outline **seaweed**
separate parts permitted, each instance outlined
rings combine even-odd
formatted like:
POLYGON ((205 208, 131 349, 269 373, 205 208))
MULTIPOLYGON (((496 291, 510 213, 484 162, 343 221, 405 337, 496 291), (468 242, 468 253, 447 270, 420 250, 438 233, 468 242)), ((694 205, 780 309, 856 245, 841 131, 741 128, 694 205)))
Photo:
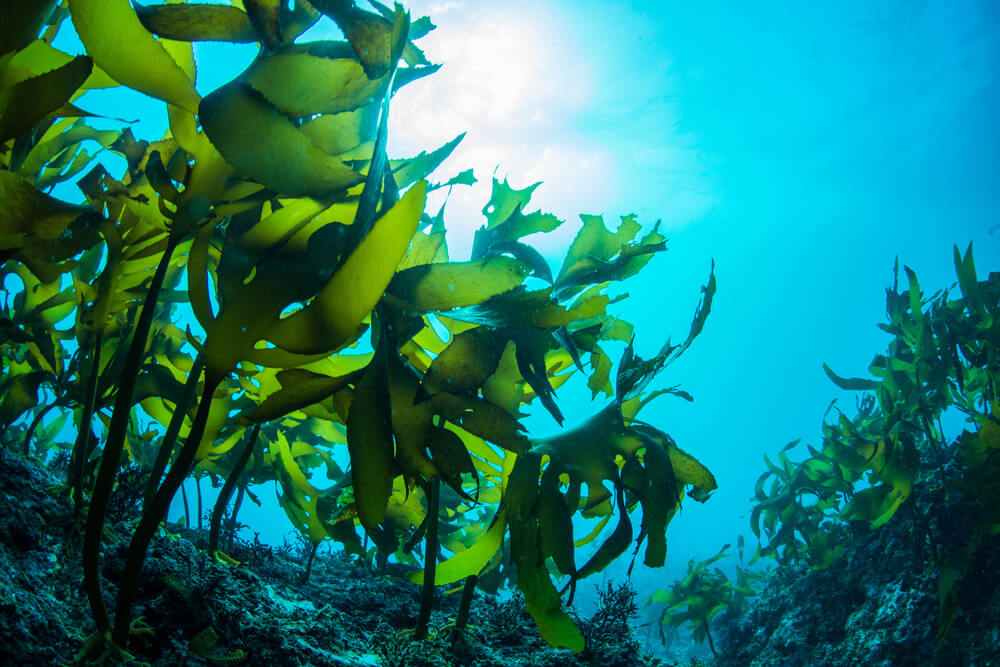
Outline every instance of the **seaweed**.
MULTIPOLYGON (((689 562, 686 575, 672 584, 671 588, 654 592, 647 600, 647 604, 665 604, 660 614, 660 639, 665 645, 667 640, 663 632, 663 625, 678 627, 685 624, 691 625, 693 641, 700 643, 707 640, 712 655, 718 655, 711 634, 712 621, 719 614, 728 610, 738 612, 745 610, 747 598, 756 594, 755 587, 763 575, 738 565, 736 582, 731 581, 722 568, 708 568, 725 557, 730 545, 726 544, 716 555, 698 562, 693 557, 689 562)), ((742 563, 742 543, 739 555, 742 563)))
POLYGON ((997 315, 1000 311, 1000 274, 991 273, 986 280, 977 280, 971 244, 964 254, 955 246, 954 263, 961 295, 954 298, 947 289, 926 297, 913 270, 904 266, 908 286, 901 290, 897 260, 893 284, 886 292, 887 321, 878 326, 893 337, 885 354, 876 355, 869 368, 872 378, 843 378, 824 365, 827 375, 841 389, 863 392, 853 417, 840 412, 834 422, 824 422, 822 450, 809 447, 810 457, 795 463, 785 453, 798 443, 791 443, 779 453, 780 466, 764 457, 769 469, 757 482, 750 526, 762 541, 756 556, 772 556, 785 563, 804 561, 816 569, 827 568, 855 538, 850 529, 852 522, 878 531, 908 507, 912 534, 937 576, 940 607, 937 626, 939 643, 945 641, 958 609, 956 586, 976 556, 984 537, 1000 533, 1000 518, 996 512, 1000 475, 997 456, 1000 410, 997 379, 998 340, 997 315), (943 537, 940 520, 931 520, 942 512, 925 492, 922 502, 911 502, 916 487, 941 489, 956 502, 958 536, 943 537), (948 443, 940 418, 947 409, 963 414, 969 427, 948 443))
MULTIPOLYGON (((96 626, 79 659, 131 659, 131 636, 151 631, 134 613, 146 554, 184 480, 208 477, 224 486, 210 519, 209 552, 224 562, 222 522, 230 496, 255 498, 251 486, 275 480, 283 509, 310 548, 307 576, 319 545, 333 540, 363 561, 406 563, 426 589, 415 636, 426 636, 435 588, 464 579, 471 589, 493 571, 516 582, 544 640, 581 652, 585 638, 565 609, 579 580, 603 569, 626 550, 633 536, 629 513, 642 506, 636 551, 646 542, 645 564, 664 564, 666 528, 686 495, 703 502, 717 484, 709 471, 663 432, 637 418, 642 407, 659 394, 689 395, 677 388, 647 390, 654 378, 689 346, 705 324, 716 288, 713 265, 687 339, 644 360, 634 353, 632 325, 607 314, 617 284, 639 273, 667 244, 655 224, 645 235, 632 215, 610 230, 600 216, 587 215, 557 272, 523 238, 557 229, 564 221, 527 207, 536 184, 520 191, 496 180, 468 261, 449 258, 441 210, 434 218, 424 212, 428 190, 476 182, 468 169, 438 185, 427 180, 463 138, 403 160, 387 155, 388 118, 395 93, 437 69, 413 42, 434 27, 426 20, 413 21, 399 4, 369 11, 347 1, 132 6, 125 0, 69 0, 67 12, 18 2, 5 25, 5 106, 0 127, 0 273, 23 286, 1 313, 0 429, 45 456, 69 450, 66 488, 84 525, 83 584, 96 626), (122 85, 167 103, 169 131, 161 140, 136 139, 128 129, 94 131, 74 101, 88 89, 122 85), (542 440, 524 432, 522 407, 536 400, 562 425, 556 390, 578 372, 609 403, 589 421, 542 440), (261 51, 243 73, 202 97, 193 85, 197 71, 192 41, 256 43, 261 51), (124 491, 141 502, 110 615, 100 568, 106 523, 120 517, 124 491), (574 541, 572 518, 576 514, 618 522, 591 559, 578 566, 574 553, 601 531, 574 541), (69 17, 87 53, 74 57, 50 46, 60 21, 69 17), (302 42, 298 38, 323 15, 335 21, 347 41, 302 42), (80 146, 90 141, 125 158, 127 168, 117 179, 80 146), (71 205, 43 191, 75 176, 86 203, 71 205), (57 446, 52 415, 72 416, 74 443, 57 446), (627 343, 616 373, 604 346, 627 343), (332 453, 345 445, 351 467, 341 470, 332 453), (72 313, 72 329, 57 328, 72 313)), ((207 661, 237 662, 242 656, 218 651, 208 626, 191 647, 207 661)), ((261 557, 257 548, 237 540, 232 551, 261 557)), ((466 625, 468 603, 455 627, 466 625)))

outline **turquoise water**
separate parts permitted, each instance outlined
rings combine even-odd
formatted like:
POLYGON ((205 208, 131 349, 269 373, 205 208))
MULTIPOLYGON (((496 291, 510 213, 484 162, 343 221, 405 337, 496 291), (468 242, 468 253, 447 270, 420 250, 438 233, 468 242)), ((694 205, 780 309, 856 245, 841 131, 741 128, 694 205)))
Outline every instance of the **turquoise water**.
MULTIPOLYGON (((878 329, 895 258, 914 269, 929 293, 953 283, 952 246, 973 243, 981 279, 997 267, 1000 256, 1000 190, 997 179, 1000 35, 994 2, 734 3, 613 3, 585 1, 533 3, 411 2, 415 17, 428 12, 439 29, 420 42, 431 61, 445 63, 439 74, 405 88, 395 101, 390 153, 408 155, 435 147, 462 131, 470 132, 462 146, 437 174, 441 179, 474 165, 481 185, 452 195, 446 210, 453 258, 463 258, 487 197, 493 168, 518 188, 542 180, 534 204, 572 221, 578 213, 602 213, 608 222, 633 211, 646 226, 662 218, 670 250, 626 287, 632 298, 615 311, 636 325, 638 352, 651 355, 667 337, 683 340, 713 259, 720 287, 706 329, 688 352, 658 379, 659 386, 678 384, 695 396, 694 404, 664 396, 642 415, 712 469, 721 487, 705 505, 688 501, 668 530, 668 566, 660 571, 635 568, 640 596, 673 580, 691 558, 706 558, 741 535, 754 547, 746 517, 754 483, 764 469, 762 456, 797 438, 818 444, 823 414, 832 399, 848 410, 855 398, 833 386, 822 371, 824 361, 844 376, 861 376, 889 338, 878 329)), ((97 99, 86 108, 122 118, 141 118, 136 136, 154 138, 166 128, 163 105, 135 97, 97 99)), ((201 92, 207 92, 243 69, 254 53, 246 47, 199 46, 201 92)), ((265 510, 247 507, 242 518, 277 543, 290 527, 275 502, 265 502, 265 510)), ((570 425, 596 410, 586 389, 570 386, 557 392, 570 425)), ((538 241, 553 264, 572 236, 538 241)), ((552 433, 557 425, 543 412, 529 422, 534 434, 552 433)))
MULTIPOLYGON (((608 221, 634 211, 645 224, 663 218, 670 248, 627 288, 632 298, 621 314, 636 324, 638 351, 651 355, 668 335, 682 340, 714 258, 719 290, 705 330, 682 358, 659 377, 659 384, 680 384, 694 395, 694 404, 665 396, 642 414, 712 469, 721 487, 704 506, 689 501, 668 529, 668 571, 637 570, 636 580, 650 586, 672 580, 691 557, 706 558, 744 533, 749 551, 756 543, 746 519, 755 480, 765 470, 762 456, 797 438, 819 445, 823 414, 832 399, 849 412, 855 396, 837 389, 821 370, 824 362, 844 376, 865 376, 873 355, 883 352, 889 338, 875 326, 884 319, 884 289, 891 284, 894 259, 913 268, 929 293, 955 282, 951 248, 973 242, 980 278, 999 267, 1000 237, 990 229, 1000 223, 1000 189, 997 176, 1000 44, 997 7, 991 2, 873 2, 811 3, 646 2, 618 3, 518 3, 489 11, 479 3, 428 3, 438 30, 425 38, 432 60, 437 39, 447 51, 450 29, 481 29, 486 35, 462 44, 469 59, 480 41, 493 45, 496 54, 532 70, 514 84, 538 78, 536 99, 550 115, 534 124, 529 100, 501 123, 471 113, 458 117, 473 126, 465 142, 490 145, 497 136, 514 143, 499 171, 521 185, 542 179, 537 203, 571 220, 576 212, 603 213, 608 221), (604 158, 603 170, 550 157, 557 151, 604 158), (520 49, 502 48, 520 33, 520 49), (530 177, 520 176, 511 165, 528 166, 530 177), (534 27, 514 30, 517 20, 534 27)), ((589 415, 589 391, 559 391, 569 423, 589 415)), ((426 84, 453 76, 472 86, 476 77, 445 59, 445 67, 426 84)), ((536 431, 556 428, 544 413, 532 422, 536 431)), ((486 84, 480 94, 490 98, 496 86, 486 84)), ((438 140, 453 136, 441 128, 438 140)))

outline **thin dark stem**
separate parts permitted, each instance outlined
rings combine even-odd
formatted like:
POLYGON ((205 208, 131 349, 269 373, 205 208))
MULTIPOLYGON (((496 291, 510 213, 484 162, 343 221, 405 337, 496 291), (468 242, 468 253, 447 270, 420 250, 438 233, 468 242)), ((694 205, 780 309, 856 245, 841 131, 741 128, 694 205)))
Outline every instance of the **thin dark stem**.
POLYGON ((227 521, 226 530, 226 548, 228 552, 232 550, 236 532, 237 516, 246 493, 247 485, 247 481, 240 485, 234 505, 233 509, 227 521))
POLYGON ((153 498, 153 502, 145 508, 131 541, 126 557, 124 570, 121 576, 117 601, 113 638, 117 645, 125 647, 129 637, 132 608, 144 560, 150 543, 176 492, 190 472, 207 424, 213 393, 224 377, 208 372, 206 378, 197 413, 187 440, 153 498))
POLYGON ((315 555, 321 542, 315 542, 312 546, 305 568, 301 582, 303 585, 307 582, 311 573, 311 570, 315 555))
POLYGON ((88 459, 92 420, 95 409, 100 372, 101 353, 103 342, 103 332, 98 332, 95 339, 92 356, 92 365, 88 380, 86 399, 81 413, 77 436, 72 451, 70 469, 68 473, 67 485, 72 489, 75 507, 78 514, 82 513, 84 479, 86 475, 86 463, 88 459))
POLYGON ((197 503, 197 528, 200 532, 203 528, 202 514, 203 512, 203 502, 201 486, 201 477, 196 476, 194 477, 197 503))
MULTIPOLYGON (((234 466, 220 492, 214 507, 211 519, 208 552, 213 555, 218 550, 220 529, 222 517, 228 504, 233 491, 237 485, 252 454, 259 436, 260 423, 254 425, 250 435, 234 466)), ((240 500, 241 500, 243 487, 241 486, 240 500)), ((234 508, 233 516, 238 508, 234 508)))
POLYGON ((196 393, 197 385, 204 367, 204 359, 199 355, 196 359, 186 381, 180 403, 176 405, 162 442, 159 449, 148 480, 143 503, 149 504, 161 482, 164 473, 192 399, 196 393))
POLYGON ((437 531, 439 504, 439 479, 433 478, 428 485, 428 507, 423 587, 421 599, 421 604, 414 634, 416 640, 424 640, 427 636, 427 628, 433 606, 435 587, 436 564, 438 552, 438 535, 437 531))
POLYGON ((182 497, 182 501, 184 510, 184 522, 185 520, 184 528, 191 528, 190 514, 189 503, 186 490, 182 483, 180 489, 182 497))
POLYGON ((462 596, 456 619, 455 626, 458 630, 462 630, 466 627, 471 608, 471 604, 478 581, 478 576, 474 574, 467 577, 463 588, 462 596))
MULTIPOLYGON (((99 555, 108 504, 120 466, 125 439, 130 417, 133 396, 156 307, 160 290, 163 284, 172 254, 180 238, 171 235, 152 279, 137 322, 119 382, 119 387, 104 449, 88 512, 84 535, 83 558, 84 585, 99 634, 104 634, 111 630, 110 618, 104 604, 101 587, 99 555)), ((129 630, 126 626, 125 639, 129 630)))
POLYGON ((30 456, 30 445, 34 432, 41 421, 47 413, 59 404, 55 401, 54 403, 48 404, 37 413, 30 424, 25 436, 23 446, 25 456, 30 456))
POLYGON ((706 634, 711 652, 712 652, 713 656, 718 657, 718 655, 714 646, 714 643, 709 630, 709 625, 707 621, 703 619, 703 623, 706 634))

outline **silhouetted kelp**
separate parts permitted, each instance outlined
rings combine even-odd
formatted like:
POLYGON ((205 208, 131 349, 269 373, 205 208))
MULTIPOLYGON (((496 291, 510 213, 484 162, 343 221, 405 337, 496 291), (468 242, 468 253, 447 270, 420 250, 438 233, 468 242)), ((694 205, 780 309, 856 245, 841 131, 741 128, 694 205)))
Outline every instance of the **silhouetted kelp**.
MULTIPOLYGON (((68 15, 88 54, 73 58, 50 45, 67 12, 48 3, 17 2, 5 11, 0 169, 2 278, 24 284, 3 313, 1 429, 42 457, 70 450, 66 487, 85 522, 82 562, 96 628, 79 659, 128 659, 129 634, 150 632, 131 612, 146 552, 180 485, 192 474, 226 480, 220 506, 212 513, 210 551, 220 559, 219 527, 230 493, 251 494, 250 485, 275 480, 291 523, 315 546, 332 539, 365 559, 395 557, 423 568, 413 579, 427 582, 418 633, 422 636, 436 586, 512 567, 529 611, 546 641, 581 652, 585 639, 565 610, 548 563, 562 574, 565 592, 624 553, 634 536, 628 513, 641 504, 646 565, 663 565, 666 527, 687 492, 701 501, 716 487, 712 474, 662 432, 636 418, 652 397, 679 390, 646 391, 654 376, 687 348, 706 322, 716 285, 711 274, 687 339, 645 361, 632 352, 632 326, 607 314, 609 286, 636 274, 667 245, 656 227, 637 240, 640 225, 629 215, 611 232, 599 216, 587 216, 554 277, 544 257, 520 239, 561 226, 555 216, 526 210, 535 185, 520 191, 496 181, 469 261, 449 261, 442 215, 423 214, 427 191, 475 182, 468 170, 441 184, 426 180, 463 137, 407 160, 386 155, 388 112, 397 89, 437 70, 413 42, 435 26, 373 1, 369 12, 346 0, 256 0, 237 7, 193 4, 133 7, 125 0, 70 0, 68 15), (119 472, 126 463, 148 472, 141 512, 128 548, 113 619, 105 608, 100 569, 102 537, 119 472), (128 129, 94 131, 74 101, 87 89, 124 85, 166 102, 170 129, 162 140, 137 140, 128 129), (550 438, 535 441, 523 432, 520 407, 537 399, 562 424, 554 391, 578 371, 612 402, 589 422, 550 438), (202 98, 194 88, 193 40, 258 43, 261 51, 244 73, 202 98), (128 162, 119 179, 96 164, 78 181, 88 204, 71 206, 41 191, 78 175, 93 162, 84 141, 95 141, 128 162), (576 565, 576 548, 597 538, 599 530, 575 542, 571 521, 577 513, 618 524, 586 564, 576 565), (295 42, 322 14, 334 20, 347 41, 295 42), (49 410, 72 416, 78 432, 72 445, 54 443, 59 429, 43 419, 49 410), (351 465, 345 472, 335 463, 331 448, 346 443, 351 465), (603 346, 627 343, 617 373, 603 346), (334 485, 319 489, 309 478, 321 466, 334 485), (182 317, 188 308, 205 333, 197 334, 182 317), (440 545, 455 555, 436 565, 440 545), (412 553, 422 538, 427 546, 422 559, 412 553), (56 327, 73 316, 72 329, 56 327)), ((191 650, 214 660, 210 625, 191 650)))
MULTIPOLYGON (((837 420, 824 423, 822 449, 809 448, 810 457, 794 463, 787 454, 799 441, 788 444, 779 454, 779 465, 766 458, 768 469, 757 482, 750 526, 762 541, 755 557, 769 556, 783 563, 804 562, 816 569, 828 568, 852 541, 850 522, 863 522, 873 532, 894 519, 904 507, 916 543, 926 550, 926 562, 937 575, 939 600, 938 639, 943 642, 955 617, 957 602, 954 590, 984 538, 1000 532, 1000 328, 1000 274, 991 273, 986 281, 977 280, 971 247, 963 254, 954 247, 954 261, 961 297, 952 298, 949 289, 925 296, 913 271, 905 266, 909 289, 900 290, 897 263, 893 285, 886 292, 887 322, 878 326, 893 336, 886 353, 876 355, 869 368, 874 379, 842 378, 825 366, 827 374, 841 390, 864 391, 853 417, 838 411, 837 420), (960 501, 958 514, 971 522, 962 535, 941 535, 944 506, 909 502, 916 485, 943 489, 960 501), (970 426, 949 443, 940 418, 948 410, 959 411, 970 426)), ((956 530, 964 522, 954 522, 949 529, 956 530)))

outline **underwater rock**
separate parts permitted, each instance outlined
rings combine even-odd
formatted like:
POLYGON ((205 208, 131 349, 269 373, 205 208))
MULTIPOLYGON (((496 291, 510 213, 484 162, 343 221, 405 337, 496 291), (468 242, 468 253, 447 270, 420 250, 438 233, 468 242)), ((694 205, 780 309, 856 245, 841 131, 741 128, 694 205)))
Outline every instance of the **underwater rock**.
MULTIPOLYGON (((217 664, 351 666, 413 666, 430 665, 568 667, 588 665, 623 667, 664 664, 641 656, 630 625, 608 622, 608 609, 581 623, 592 639, 582 654, 554 649, 541 639, 519 596, 503 601, 480 593, 474 600, 469 629, 463 635, 444 628, 457 612, 458 595, 440 595, 429 625, 442 630, 428 641, 413 642, 402 632, 412 628, 420 603, 420 587, 407 580, 401 566, 390 566, 383 571, 356 564, 348 557, 320 550, 308 583, 301 584, 304 558, 290 546, 275 548, 256 541, 240 541, 230 554, 244 562, 239 566, 221 565, 206 555, 207 533, 171 525, 153 539, 137 597, 136 611, 153 632, 133 637, 130 649, 137 659, 161 666, 217 664)), ((69 664, 94 626, 82 589, 79 528, 74 524, 72 502, 60 495, 60 477, 40 463, 0 447, 0 494, 5 510, 0 515, 0 664, 17 666, 69 664)), ((103 574, 106 594, 112 599, 124 564, 130 519, 112 524, 104 541, 103 574)))
POLYGON ((977 517, 965 492, 945 482, 954 469, 945 451, 929 475, 920 480, 898 516, 878 530, 870 531, 863 521, 851 524, 851 540, 844 553, 826 569, 814 570, 801 563, 778 566, 767 575, 757 595, 749 600, 749 609, 742 614, 728 611, 716 618, 717 667, 845 665, 864 665, 868 667, 1000 665, 1000 633, 996 619, 1000 617, 1000 541, 997 536, 985 536, 953 588, 958 611, 946 637, 939 645, 938 634, 942 606, 938 591, 940 570, 933 563, 946 563, 968 545, 977 517))

